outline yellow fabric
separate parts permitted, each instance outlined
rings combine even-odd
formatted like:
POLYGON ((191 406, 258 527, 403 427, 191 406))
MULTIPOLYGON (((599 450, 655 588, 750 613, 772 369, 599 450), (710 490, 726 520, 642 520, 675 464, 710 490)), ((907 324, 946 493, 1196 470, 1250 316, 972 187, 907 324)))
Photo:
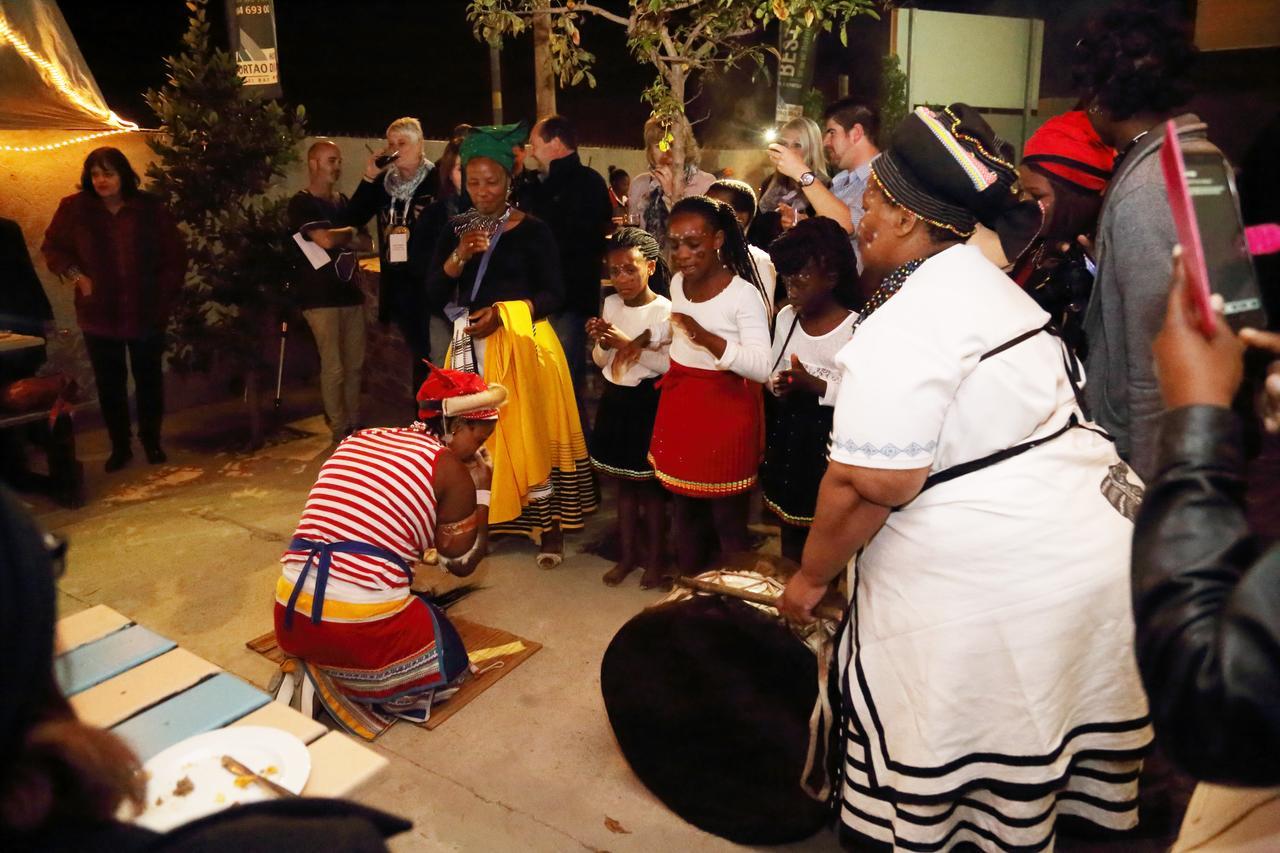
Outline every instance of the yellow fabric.
MULTIPOLYGON (((402 610, 409 604, 410 596, 406 593, 405 597, 394 601, 374 603, 355 603, 336 600, 331 589, 326 595, 322 608, 322 621, 339 622, 356 622, 377 621, 396 614, 402 610)), ((286 607, 294 588, 294 583, 282 575, 277 581, 276 600, 279 604, 286 607)), ((314 600, 312 594, 301 592, 295 604, 295 612, 310 619, 314 600)))
POLYGON ((485 340, 484 379, 488 384, 501 383, 510 393, 508 404, 500 411, 497 427, 486 444, 494 462, 489 519, 492 526, 519 518, 533 488, 549 479, 553 467, 565 472, 576 471, 578 459, 588 458, 565 356, 552 327, 545 319, 534 323, 528 305, 520 300, 494 304, 501 317, 501 327, 485 340))
POLYGON ((512 655, 524 651, 526 647, 522 641, 518 640, 509 643, 468 652, 469 661, 474 664, 482 663, 491 659, 512 655))

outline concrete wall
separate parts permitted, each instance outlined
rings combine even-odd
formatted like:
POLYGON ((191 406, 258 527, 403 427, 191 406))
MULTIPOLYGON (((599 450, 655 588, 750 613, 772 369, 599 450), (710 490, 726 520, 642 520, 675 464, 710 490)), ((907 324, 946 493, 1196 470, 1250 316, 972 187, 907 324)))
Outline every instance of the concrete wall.
MULTIPOLYGON (((75 377, 87 394, 93 394, 94 385, 83 342, 76 323, 72 291, 47 269, 39 250, 43 235, 61 198, 75 192, 85 156, 96 147, 107 144, 121 149, 141 176, 154 158, 147 144, 148 132, 113 135, 42 152, 15 152, 0 150, 0 216, 16 220, 23 230, 34 263, 54 309, 56 331, 49 343, 49 361, 45 371, 62 371, 75 377)), ((171 376, 167 380, 169 410, 227 398, 236 376, 171 376)), ((714 172, 726 169, 757 185, 767 173, 767 160, 762 151, 710 151, 704 152, 703 167, 714 172)), ((370 149, 379 150, 384 142, 377 138, 334 137, 344 156, 344 174, 339 187, 350 195, 359 181, 370 149)), ((634 176, 648 168, 641 149, 582 148, 582 160, 606 176, 609 165, 622 167, 634 176)), ((28 146, 52 144, 80 135, 73 131, 51 130, 47 131, 0 131, 0 146, 28 146)), ((308 375, 315 368, 304 323, 297 332, 288 357, 291 376, 308 375)), ((300 157, 274 191, 289 194, 307 184, 305 152, 314 139, 309 138, 300 145, 300 157)), ((389 332, 387 346, 376 349, 397 364, 380 365, 369 361, 371 371, 388 370, 399 375, 398 357, 402 352, 397 333, 389 332)), ((426 147, 428 157, 438 158, 446 143, 431 139, 426 147)))
MULTIPOLYGON (((758 150, 703 150, 701 167, 715 174, 727 169, 736 177, 758 186, 769 173, 770 168, 763 148, 758 150)), ((385 144, 384 140, 376 138, 344 137, 327 137, 342 150, 344 172, 339 188, 350 196, 359 182, 370 150, 380 151, 385 144)), ((623 168, 634 177, 649 168, 642 149, 583 147, 578 150, 582 161, 607 178, 609 165, 623 168)), ((305 185, 307 180, 305 151, 315 139, 309 137, 300 148, 304 155, 294 164, 282 185, 291 192, 305 185)), ((438 159, 446 144, 440 140, 428 140, 425 145, 426 155, 433 160, 438 159)))

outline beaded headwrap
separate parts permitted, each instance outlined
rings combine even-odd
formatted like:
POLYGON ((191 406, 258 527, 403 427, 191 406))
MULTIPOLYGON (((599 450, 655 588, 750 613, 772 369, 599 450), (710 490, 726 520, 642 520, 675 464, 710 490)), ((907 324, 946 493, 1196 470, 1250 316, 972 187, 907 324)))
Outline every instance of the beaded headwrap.
POLYGON ((423 421, 436 416, 443 416, 447 418, 462 417, 471 420, 496 420, 499 416, 499 408, 505 404, 508 394, 505 387, 497 383, 487 384, 484 379, 475 373, 439 368, 429 364, 429 375, 420 388, 416 397, 419 408, 419 416, 423 421))
POLYGON ((460 159, 464 168, 474 157, 484 157, 499 163, 508 173, 512 172, 515 162, 514 147, 525 143, 528 137, 528 129, 522 121, 513 124, 473 127, 461 142, 460 151, 460 159))
POLYGON ((977 111, 965 104, 954 104, 939 111, 920 106, 898 124, 889 149, 871 162, 872 179, 891 202, 908 210, 922 220, 966 240, 973 235, 979 221, 998 233, 1008 257, 1016 257, 1040 230, 1041 212, 1033 202, 1020 202, 1017 193, 1017 174, 1009 145, 999 138, 977 111))

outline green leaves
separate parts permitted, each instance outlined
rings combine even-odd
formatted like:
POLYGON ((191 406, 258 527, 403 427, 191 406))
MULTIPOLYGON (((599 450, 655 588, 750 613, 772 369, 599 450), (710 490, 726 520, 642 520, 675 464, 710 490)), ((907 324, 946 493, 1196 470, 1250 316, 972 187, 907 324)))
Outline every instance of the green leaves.
POLYGON ((637 60, 654 65, 659 80, 642 95, 658 115, 684 118, 683 94, 691 73, 712 73, 745 61, 763 63, 770 50, 758 37, 765 27, 778 20, 803 21, 807 27, 821 26, 827 33, 838 27, 842 44, 847 45, 846 25, 859 14, 877 16, 876 8, 888 0, 643 0, 582 2, 578 0, 471 0, 466 14, 477 38, 488 43, 523 34, 536 14, 547 14, 550 24, 550 51, 554 69, 561 86, 596 85, 591 69, 596 57, 581 46, 580 22, 589 15, 624 27, 629 50, 637 60))
POLYGON ((158 157, 148 170, 150 189, 166 199, 186 238, 192 263, 170 327, 170 358, 178 370, 208 370, 216 352, 220 366, 241 372, 255 368, 261 360, 262 323, 270 319, 291 273, 284 200, 266 196, 297 156, 297 148, 305 136, 305 109, 300 105, 287 112, 279 102, 246 94, 232 55, 211 45, 205 13, 207 0, 188 0, 189 26, 182 39, 182 53, 166 59, 166 85, 144 95, 164 132, 148 142, 158 157))

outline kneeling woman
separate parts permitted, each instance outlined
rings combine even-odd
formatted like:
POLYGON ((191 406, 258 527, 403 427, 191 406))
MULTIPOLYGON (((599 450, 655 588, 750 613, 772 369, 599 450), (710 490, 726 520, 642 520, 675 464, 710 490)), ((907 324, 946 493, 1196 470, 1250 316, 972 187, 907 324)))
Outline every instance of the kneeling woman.
POLYGON ((761 453, 762 423, 761 385, 769 376, 771 298, 760 283, 732 207, 700 195, 680 200, 670 212, 668 235, 677 272, 671 283, 671 319, 629 345, 655 347, 670 342, 670 369, 660 382, 661 392, 650 449, 650 460, 661 484, 674 494, 674 514, 679 570, 684 574, 696 574, 708 559, 712 537, 705 527, 709 510, 722 555, 747 550, 748 494, 756 482, 761 453))
MULTIPOLYGON (((283 571, 276 590, 275 623, 278 645, 287 654, 302 660, 327 711, 349 731, 371 740, 400 718, 421 722, 428 713, 434 693, 466 668, 466 652, 443 614, 413 593, 415 565, 431 549, 444 558, 464 558, 450 570, 465 575, 476 563, 466 558, 474 546, 480 522, 475 482, 465 463, 420 421, 410 427, 361 430, 341 443, 321 469, 288 550, 282 558, 283 571)), ((450 413, 468 423, 481 441, 491 432, 507 394, 502 387, 472 387, 479 377, 460 377, 450 385, 450 413)), ((441 413, 443 400, 419 396, 423 421, 441 413)), ((418 564, 416 571, 438 570, 418 564)), ((432 378, 422 388, 429 393, 432 378)))
POLYGON ((995 134, 974 110, 960 104, 939 112, 920 107, 900 123, 889 149, 873 162, 858 237, 867 280, 878 283, 838 361, 844 373, 834 415, 831 456, 800 572, 789 582, 782 601, 785 615, 805 621, 834 578, 849 565, 850 612, 836 644, 844 713, 840 822, 864 849, 944 850, 966 843, 985 849, 1052 850, 1057 818, 1065 815, 1119 831, 1136 825, 1140 757, 1152 738, 1145 695, 1136 669, 1129 587, 1131 523, 1139 490, 1108 439, 1088 423, 1078 404, 1078 365, 1045 329, 1049 316, 974 247, 963 244, 979 220, 998 232, 1012 214, 1014 167, 998 157, 995 134))
POLYGON ((460 152, 466 189, 476 208, 451 220, 452 228, 441 237, 427 282, 428 298, 455 323, 448 366, 474 372, 509 389, 511 398, 488 445, 495 463, 490 519, 493 533, 519 533, 541 541, 538 566, 551 569, 563 560, 563 529, 581 529, 584 515, 597 507, 595 485, 564 353, 547 317, 563 303, 564 287, 554 238, 547 224, 510 206, 508 202, 515 145, 523 143, 527 135, 521 125, 474 129, 463 141, 460 152))

